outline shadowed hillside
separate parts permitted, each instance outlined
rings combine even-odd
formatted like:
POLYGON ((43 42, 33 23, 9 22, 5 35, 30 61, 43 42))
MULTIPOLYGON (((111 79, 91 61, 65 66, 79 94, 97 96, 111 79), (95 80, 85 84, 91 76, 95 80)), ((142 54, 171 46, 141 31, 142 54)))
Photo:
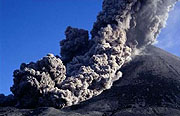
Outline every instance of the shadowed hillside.
POLYGON ((40 108, 29 110, 19 109, 8 107, 4 108, 0 108, 0 114, 3 115, 8 115, 8 116, 24 114, 25 115, 43 115, 56 116, 60 115, 79 116, 102 116, 103 114, 109 116, 180 116, 180 93, 179 95, 180 87, 180 58, 177 57, 171 54, 153 46, 148 46, 143 54, 144 55, 139 55, 134 58, 134 60, 122 68, 123 77, 114 83, 111 89, 105 91, 100 95, 89 100, 73 106, 60 110, 53 108, 40 108))

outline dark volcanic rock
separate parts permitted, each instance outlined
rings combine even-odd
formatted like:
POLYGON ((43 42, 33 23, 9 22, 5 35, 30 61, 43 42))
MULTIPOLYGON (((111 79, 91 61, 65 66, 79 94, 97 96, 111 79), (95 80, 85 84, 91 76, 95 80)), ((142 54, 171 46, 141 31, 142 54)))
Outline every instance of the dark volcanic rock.
POLYGON ((13 106, 16 104, 16 100, 12 94, 11 94, 7 96, 3 95, 5 94, 0 94, 0 107, 13 106))
POLYGON ((73 109, 83 111, 95 110, 96 111, 105 112, 109 114, 116 114, 116 112, 126 111, 133 109, 141 108, 141 112, 145 108, 151 108, 156 110, 161 109, 162 113, 166 111, 161 108, 165 108, 180 109, 180 58, 175 56, 156 47, 152 46, 148 46, 145 50, 145 54, 136 56, 131 62, 122 68, 123 76, 122 78, 114 83, 112 88, 104 92, 100 95, 90 100, 80 104, 81 105, 73 106, 69 109, 73 109))
POLYGON ((148 46, 145 51, 147 51, 143 55, 139 55, 136 57, 128 64, 122 68, 123 76, 122 78, 114 83, 112 88, 103 92, 102 94, 87 101, 81 103, 81 104, 73 106, 60 110, 53 108, 41 108, 30 110, 19 109, 7 107, 0 107, 0 114, 5 115, 21 115, 50 115, 54 116, 58 115, 81 116, 103 116, 101 115, 108 116, 167 116, 180 116, 180 58, 179 58, 160 49, 153 46, 148 46))

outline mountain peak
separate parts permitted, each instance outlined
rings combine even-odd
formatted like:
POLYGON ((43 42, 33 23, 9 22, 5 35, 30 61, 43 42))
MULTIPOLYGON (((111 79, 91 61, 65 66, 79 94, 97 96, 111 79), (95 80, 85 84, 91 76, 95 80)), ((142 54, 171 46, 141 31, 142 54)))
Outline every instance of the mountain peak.
POLYGON ((50 108, 39 108, 31 110, 27 110, 5 107, 7 108, 0 108, 0 114, 14 115, 18 114, 39 115, 50 115, 57 116, 55 115, 84 116, 99 116, 103 115, 120 116, 118 115, 127 116, 169 116, 171 115, 176 116, 180 116, 180 93, 179 95, 180 87, 180 58, 177 57, 161 49, 154 46, 148 46, 141 55, 137 55, 134 59, 123 67, 121 71, 124 73, 123 77, 114 83, 111 89, 105 91, 100 95, 76 105, 62 109, 57 109, 49 107, 50 108))

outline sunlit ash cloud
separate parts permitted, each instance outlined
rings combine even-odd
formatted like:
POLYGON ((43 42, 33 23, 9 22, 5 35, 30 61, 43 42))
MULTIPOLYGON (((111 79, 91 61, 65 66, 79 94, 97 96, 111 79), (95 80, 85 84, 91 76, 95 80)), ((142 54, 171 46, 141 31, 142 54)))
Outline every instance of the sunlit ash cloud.
POLYGON ((157 46, 163 49, 169 50, 175 48, 178 50, 179 49, 180 51, 180 37, 179 39, 180 35, 179 31, 180 29, 180 22, 179 24, 180 19, 179 15, 180 11, 180 4, 178 3, 176 7, 170 12, 169 19, 167 21, 167 25, 165 29, 164 28, 158 39, 158 43, 154 44, 157 46))
POLYGON ((54 107, 61 108, 73 105, 89 99, 100 94, 105 90, 110 89, 114 81, 115 81, 122 77, 121 67, 132 59, 132 56, 139 50, 150 44, 154 43, 158 34, 159 34, 161 28, 165 27, 165 23, 169 12, 176 2, 176 0, 104 0, 102 10, 98 15, 91 32, 91 39, 89 39, 88 32, 87 30, 80 29, 69 27, 65 30, 66 39, 60 42, 61 48, 61 57, 49 54, 36 62, 32 62, 28 64, 22 63, 19 69, 14 71, 14 85, 10 88, 18 102, 17 105, 21 107, 53 106, 54 107))

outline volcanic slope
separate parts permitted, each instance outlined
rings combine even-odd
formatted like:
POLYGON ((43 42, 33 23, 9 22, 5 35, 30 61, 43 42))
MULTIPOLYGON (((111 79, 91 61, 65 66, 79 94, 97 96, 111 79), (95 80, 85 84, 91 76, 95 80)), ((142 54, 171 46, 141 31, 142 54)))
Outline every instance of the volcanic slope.
POLYGON ((123 77, 114 83, 111 89, 105 91, 100 95, 93 98, 87 101, 83 102, 78 105, 71 106, 61 110, 53 108, 40 108, 28 110, 9 107, 0 107, 0 115, 5 115, 9 116, 16 115, 45 115, 54 116, 58 115, 79 116, 103 116, 101 115, 108 116, 180 116, 180 58, 169 53, 154 46, 149 45, 145 50, 141 53, 135 57, 132 61, 125 65, 121 70, 124 74, 123 77))

